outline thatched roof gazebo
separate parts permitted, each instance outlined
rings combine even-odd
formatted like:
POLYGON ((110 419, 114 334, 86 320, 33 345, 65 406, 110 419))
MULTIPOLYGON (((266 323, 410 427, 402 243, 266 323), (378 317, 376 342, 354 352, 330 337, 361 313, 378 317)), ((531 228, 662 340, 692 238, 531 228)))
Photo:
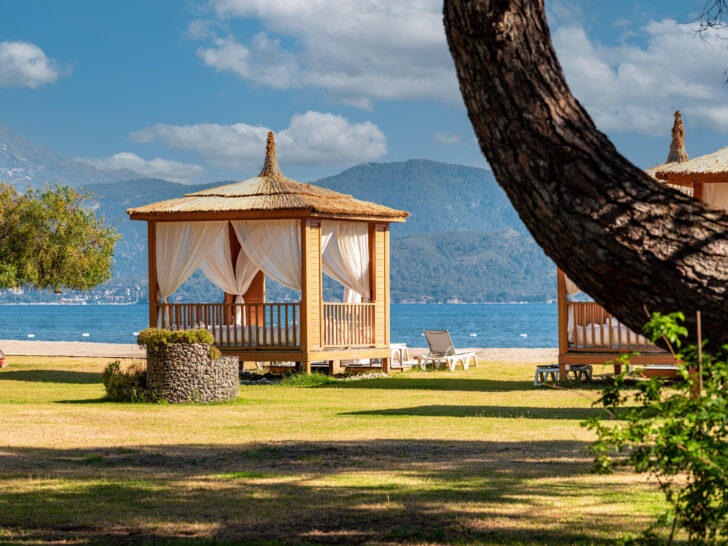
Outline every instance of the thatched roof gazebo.
POLYGON ((715 152, 692 159, 685 153, 684 134, 680 112, 676 111, 676 127, 679 121, 679 131, 673 130, 673 141, 671 147, 671 153, 666 163, 654 167, 646 171, 650 175, 676 189, 721 209, 728 210, 728 146, 715 152), (676 148, 682 152, 678 154, 672 153, 672 148, 676 148))
MULTIPOLYGON (((665 182, 667 179, 658 177, 657 173, 677 166, 682 163, 689 161, 689 157, 685 147, 685 135, 682 120, 681 112, 679 110, 674 113, 674 122, 672 130, 672 137, 669 154, 666 162, 646 170, 647 174, 660 181, 665 182)), ((694 196, 694 189, 692 185, 674 184, 668 182, 669 186, 689 196, 694 196)), ((701 198, 698 194, 696 197, 701 198)))
POLYGON ((728 146, 715 152, 686 161, 661 165, 652 169, 656 178, 672 186, 692 189, 692 194, 695 198, 700 199, 721 209, 728 210, 728 146))
POLYGON ((334 365, 342 359, 381 358, 385 369, 389 367, 389 223, 405 221, 408 213, 286 178, 279 170, 272 131, 268 136, 266 158, 260 174, 255 178, 128 210, 131 219, 148 222, 150 325, 171 329, 207 328, 215 335, 217 345, 224 353, 238 355, 242 361, 298 361, 309 371, 311 362, 327 361, 334 365), (225 292, 224 303, 169 303, 169 297, 198 267, 210 281, 225 292), (265 301, 265 276, 302 293, 300 303, 270 303, 265 301), (344 285, 344 301, 336 304, 322 301, 322 273, 344 285))

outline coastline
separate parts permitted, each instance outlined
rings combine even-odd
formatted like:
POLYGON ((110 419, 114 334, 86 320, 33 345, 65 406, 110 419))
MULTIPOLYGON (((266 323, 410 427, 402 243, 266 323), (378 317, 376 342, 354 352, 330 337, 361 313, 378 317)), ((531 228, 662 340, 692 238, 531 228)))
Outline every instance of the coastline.
MULTIPOLYGON (((144 349, 134 344, 98 343, 92 342, 60 341, 0 340, 0 348, 7 356, 53 356, 76 357, 129 358, 145 358, 146 354, 144 349)), ((475 352, 478 360, 486 362, 525 362, 544 363, 557 361, 558 348, 468 348, 467 350, 475 352)), ((425 354, 427 349, 421 348, 410 348, 410 357, 425 354)))

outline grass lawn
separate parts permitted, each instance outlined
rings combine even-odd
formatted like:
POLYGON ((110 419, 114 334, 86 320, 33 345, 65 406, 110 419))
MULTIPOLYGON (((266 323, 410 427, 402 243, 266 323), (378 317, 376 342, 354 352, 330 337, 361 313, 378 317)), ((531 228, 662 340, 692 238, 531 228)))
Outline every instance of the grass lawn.
POLYGON ((378 543, 611 543, 625 532, 637 532, 661 509, 662 497, 646 477, 625 473, 608 476, 590 475, 590 457, 583 452, 592 437, 579 423, 599 410, 590 406, 600 393, 595 387, 563 390, 532 387, 534 364, 486 363, 465 372, 410 372, 386 378, 328 384, 319 387, 241 386, 240 398, 232 403, 204 406, 136 405, 105 402, 99 374, 107 360, 36 357, 9 357, 11 367, 0 371, 0 543, 191 543, 251 541, 378 543))

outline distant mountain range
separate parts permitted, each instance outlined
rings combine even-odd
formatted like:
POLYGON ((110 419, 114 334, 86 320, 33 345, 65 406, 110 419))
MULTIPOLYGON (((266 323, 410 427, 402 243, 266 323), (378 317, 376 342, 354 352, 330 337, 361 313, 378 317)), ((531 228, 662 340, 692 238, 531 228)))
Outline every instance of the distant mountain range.
MULTIPOLYGON (((543 301, 555 297, 555 268, 529 235, 491 172, 480 169, 425 160, 410 160, 396 163, 365 163, 311 183, 333 190, 408 211, 412 214, 405 224, 392 225, 391 291, 394 302, 414 301, 429 302, 543 301)), ((226 181, 205 184, 185 185, 158 179, 145 179, 123 171, 101 171, 88 165, 59 157, 49 149, 37 146, 0 126, 0 180, 15 181, 26 176, 35 185, 45 182, 70 184, 71 180, 79 181, 92 194, 88 203, 123 235, 115 250, 114 279, 100 289, 106 293, 119 294, 139 285, 146 294, 147 274, 146 226, 144 222, 131 222, 125 212, 127 208, 176 197, 202 189, 230 183, 226 181)), ((221 294, 197 272, 174 296, 187 301, 217 301, 221 294)), ((269 281, 268 294, 270 300, 291 300, 297 295, 269 281)), ((341 287, 332 281, 323 284, 328 299, 341 294, 341 287)), ((0 294, 0 302, 11 297, 0 294)))
POLYGON ((393 226, 393 234, 428 233, 450 231, 477 231, 488 232, 510 229, 525 233, 526 229, 503 191, 489 170, 419 159, 404 162, 388 163, 367 163, 350 168, 335 176, 321 179, 311 183, 342 193, 350 194, 357 198, 409 211, 411 215, 406 224, 393 226))
POLYGON ((139 178, 140 174, 130 170, 102 170, 85 163, 71 159, 60 157, 48 147, 40 146, 27 140, 8 128, 0 126, 0 180, 10 183, 14 183, 19 188, 29 185, 37 187, 46 184, 61 184, 74 187, 105 182, 115 182, 139 178))

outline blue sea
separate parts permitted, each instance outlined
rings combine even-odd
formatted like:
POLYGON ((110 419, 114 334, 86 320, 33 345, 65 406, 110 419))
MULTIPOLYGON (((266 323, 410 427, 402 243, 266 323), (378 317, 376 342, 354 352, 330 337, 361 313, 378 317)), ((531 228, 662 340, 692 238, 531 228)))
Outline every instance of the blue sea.
MULTIPOLYGON (((456 347, 557 347, 557 308, 556 304, 470 304, 466 305, 404 304, 391 304, 391 342, 406 343, 411 347, 421 347, 426 345, 422 329, 449 329, 456 347)), ((135 343, 135 333, 148 326, 148 306, 144 304, 131 305, 0 305, 0 339, 103 342, 110 343, 135 343)))

